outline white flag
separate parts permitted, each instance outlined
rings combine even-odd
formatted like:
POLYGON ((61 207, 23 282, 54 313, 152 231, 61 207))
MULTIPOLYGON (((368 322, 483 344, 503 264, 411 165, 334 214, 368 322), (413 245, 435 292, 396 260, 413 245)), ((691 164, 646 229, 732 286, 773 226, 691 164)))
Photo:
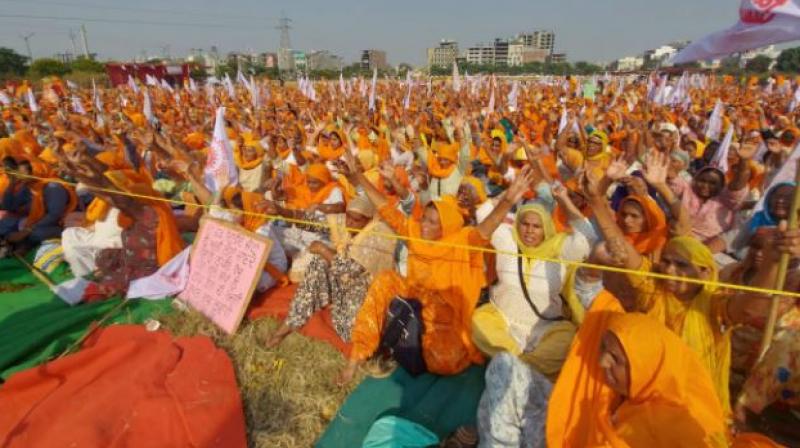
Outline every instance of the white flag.
POLYGON ((794 111, 800 102, 800 87, 799 85, 796 89, 789 107, 788 113, 790 113, 794 111))
POLYGON ((83 115, 87 113, 86 112, 83 106, 81 101, 77 96, 73 95, 72 95, 71 99, 72 103, 72 108, 75 113, 83 115))
POLYGON ((406 81, 407 85, 407 90, 405 98, 404 97, 403 107, 406 111, 409 108, 410 104, 411 95, 413 86, 413 81, 411 77, 411 74, 410 69, 407 73, 406 81))
POLYGON ((149 86, 157 86, 159 85, 158 80, 154 77, 148 74, 146 74, 146 85, 149 86))
POLYGON ((728 156, 733 138, 733 125, 730 125, 723 140, 711 161, 710 160, 710 165, 715 167, 724 173, 728 173, 728 156))
POLYGON ((139 88, 135 81, 131 75, 129 75, 128 80, 128 85, 131 89, 134 92, 138 94, 139 92, 139 88))
POLYGON ((517 109, 518 86, 518 82, 515 80, 513 83, 512 88, 508 95, 507 101, 509 110, 513 112, 517 109))
POLYGON ((35 113, 40 111, 38 110, 40 110, 37 102, 36 101, 34 93, 32 88, 28 88, 27 92, 27 96, 30 110, 35 113))
POLYGON ((0 103, 7 106, 11 104, 11 100, 7 95, 5 92, 0 91, 0 103))
POLYGON ((154 123, 155 119, 152 109, 152 106, 149 94, 146 90, 144 93, 143 108, 143 114, 149 123, 154 123))
POLYGON ((739 21, 730 28, 710 34, 693 42, 673 57, 668 63, 679 64, 693 61, 716 59, 730 54, 767 46, 773 44, 800 39, 800 11, 799 0, 742 0, 739 9, 739 21))
POLYGON ((196 92, 197 90, 197 86, 195 81, 191 78, 189 78, 189 87, 192 92, 196 92))
POLYGON ((559 136, 566 128, 568 124, 568 118, 567 109, 565 106, 562 111, 562 113, 559 124, 558 131, 559 136))
POLYGON ((75 90, 79 89, 79 86, 73 82, 68 80, 65 82, 70 90, 75 90))
POLYGON ((494 112, 495 108, 495 96, 494 85, 490 86, 491 90, 489 101, 487 108, 487 112, 490 113, 494 112))
POLYGON ((339 83, 339 89, 341 93, 346 95, 347 94, 347 90, 345 86, 345 83, 343 78, 343 74, 344 73, 340 72, 339 83))
POLYGON ((375 94, 377 78, 377 68, 374 68, 373 76, 370 90, 369 95, 369 103, 368 101, 370 111, 375 111, 375 94))
POLYGON ((452 75, 452 84, 453 88, 456 92, 460 91, 461 87, 461 81, 458 69, 458 65, 454 60, 453 64, 452 75))
POLYGON ((235 98, 235 90, 232 82, 228 74, 226 72, 224 80, 223 78, 223 83, 227 89, 228 94, 230 98, 235 98))
POLYGON ((204 182, 207 188, 213 192, 218 193, 222 184, 234 185, 238 183, 238 171, 234 163, 232 146, 227 134, 224 115, 225 111, 225 107, 218 107, 216 113, 216 118, 212 140, 208 154, 204 171, 204 182))
POLYGON ((724 107, 722 101, 718 99, 715 105, 713 112, 709 119, 705 132, 706 137, 712 140, 717 140, 721 131, 722 127, 722 115, 724 107))

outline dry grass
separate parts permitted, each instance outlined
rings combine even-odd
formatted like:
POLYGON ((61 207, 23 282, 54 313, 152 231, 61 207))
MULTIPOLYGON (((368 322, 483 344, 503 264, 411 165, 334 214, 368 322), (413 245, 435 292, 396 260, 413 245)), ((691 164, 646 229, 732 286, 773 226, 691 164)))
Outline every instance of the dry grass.
POLYGON ((0 284, 0 293, 17 292, 28 288, 34 286, 33 284, 29 283, 8 283, 4 282, 0 284))
POLYGON ((333 386, 333 379, 345 363, 343 356, 336 350, 325 343, 296 334, 290 335, 279 347, 269 350, 262 349, 258 341, 259 336, 278 327, 277 321, 267 318, 252 322, 244 322, 235 336, 227 336, 196 311, 179 311, 159 318, 162 324, 176 336, 206 335, 212 338, 218 346, 226 350, 233 362, 243 403, 250 446, 268 448, 293 447, 310 447, 317 440, 349 393, 362 378, 357 378, 349 388, 344 389, 333 386))

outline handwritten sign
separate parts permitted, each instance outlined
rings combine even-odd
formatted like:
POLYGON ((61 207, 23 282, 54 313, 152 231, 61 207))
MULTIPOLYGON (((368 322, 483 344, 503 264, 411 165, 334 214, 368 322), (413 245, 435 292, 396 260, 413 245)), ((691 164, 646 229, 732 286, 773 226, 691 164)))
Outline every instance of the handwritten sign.
POLYGON ((188 286, 178 297, 200 312, 229 334, 234 334, 243 317, 261 275, 273 242, 267 238, 249 232, 233 224, 209 218, 203 218, 191 254, 191 263, 188 286))

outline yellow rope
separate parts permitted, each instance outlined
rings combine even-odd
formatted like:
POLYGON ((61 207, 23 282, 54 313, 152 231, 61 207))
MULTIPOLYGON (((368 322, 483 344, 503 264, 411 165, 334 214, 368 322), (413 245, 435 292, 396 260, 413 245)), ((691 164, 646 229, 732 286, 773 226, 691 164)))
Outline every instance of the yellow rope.
MULTIPOLYGON (((800 293, 757 287, 669 275, 655 272, 637 270, 555 258, 539 257, 529 257, 540 261, 616 273, 643 276, 661 280, 670 280, 737 291, 768 295, 778 295, 788 297, 800 298, 800 293)), ((284 221, 295 224, 300 224, 322 228, 332 228, 329 224, 306 220, 226 208, 212 205, 200 204, 154 196, 144 195, 106 188, 84 185, 86 189, 104 193, 162 202, 171 204, 222 210, 237 214, 284 221)), ((489 247, 473 246, 441 242, 377 231, 369 231, 370 234, 387 238, 428 244, 480 252, 518 257, 523 256, 515 252, 499 250, 489 247)), ((74 187, 78 184, 59 179, 49 179, 8 170, 0 170, 20 178, 32 179, 62 184, 68 186, 74 187)), ((361 229, 344 228, 349 231, 360 233, 361 229)))

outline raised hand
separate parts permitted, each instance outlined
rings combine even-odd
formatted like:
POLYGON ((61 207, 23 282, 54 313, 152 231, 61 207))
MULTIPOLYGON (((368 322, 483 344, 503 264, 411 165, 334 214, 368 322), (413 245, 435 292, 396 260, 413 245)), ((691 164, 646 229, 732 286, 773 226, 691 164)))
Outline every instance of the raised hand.
POLYGON ((529 189, 535 177, 533 171, 529 166, 524 166, 509 187, 506 193, 506 198, 513 203, 518 202, 529 189))
POLYGON ((667 154, 656 151, 650 151, 645 159, 645 164, 643 172, 645 181, 653 186, 665 184, 669 167, 669 157, 667 154))
POLYGON ((629 166, 623 155, 612 161, 606 171, 606 175, 609 179, 613 181, 617 181, 622 178, 625 177, 629 166))

